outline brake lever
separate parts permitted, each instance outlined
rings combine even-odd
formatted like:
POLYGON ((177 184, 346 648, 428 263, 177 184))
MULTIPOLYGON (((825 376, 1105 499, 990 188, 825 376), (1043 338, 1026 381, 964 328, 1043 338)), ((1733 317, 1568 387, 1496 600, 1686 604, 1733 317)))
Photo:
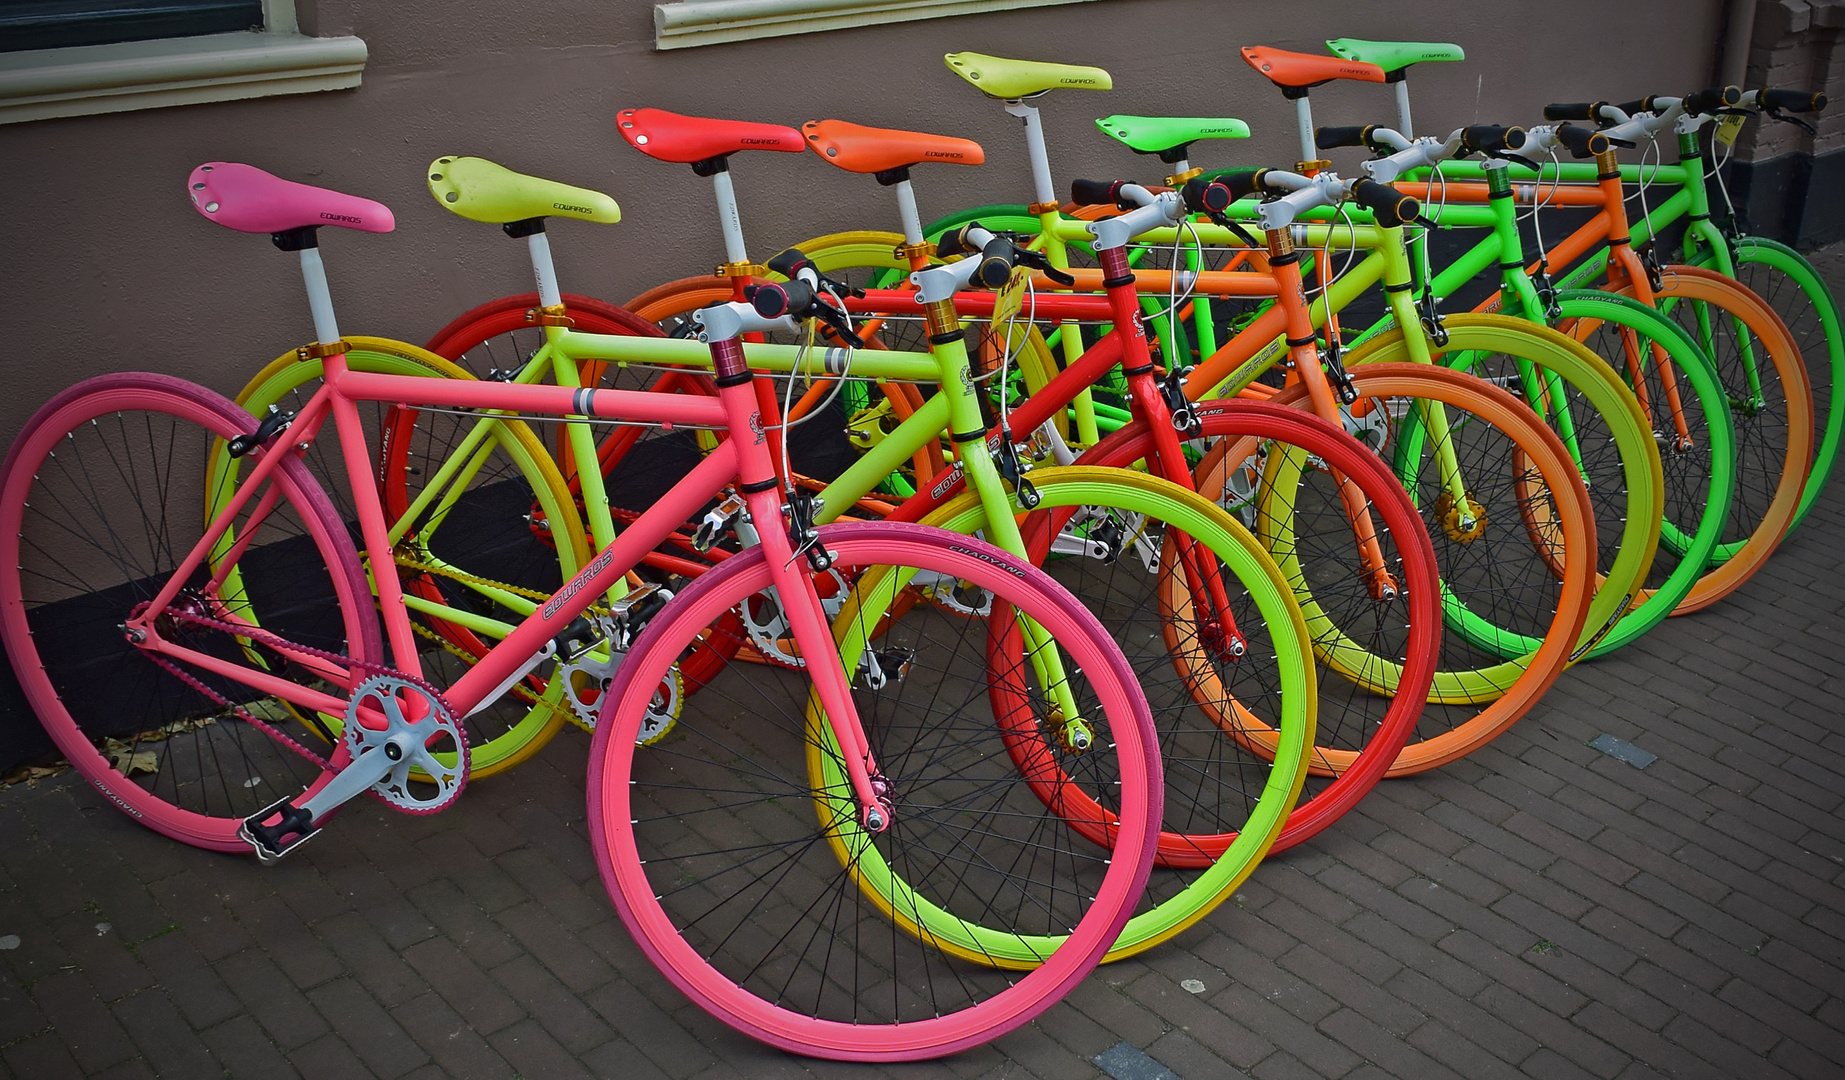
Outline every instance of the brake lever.
POLYGON ((1764 113, 1773 119, 1782 122, 1793 124, 1801 128, 1809 134, 1816 134, 1816 128, 1808 122, 1797 117, 1785 114, 1779 108, 1765 108, 1764 113))
POLYGON ((1020 247, 1015 244, 1018 262, 1043 273, 1055 283, 1066 286, 1073 286, 1076 281, 1074 276, 1052 265, 1044 253, 1020 247))
POLYGON ((865 341, 855 332, 848 314, 822 301, 816 300, 814 314, 836 335, 852 348, 861 349, 866 347, 865 341))

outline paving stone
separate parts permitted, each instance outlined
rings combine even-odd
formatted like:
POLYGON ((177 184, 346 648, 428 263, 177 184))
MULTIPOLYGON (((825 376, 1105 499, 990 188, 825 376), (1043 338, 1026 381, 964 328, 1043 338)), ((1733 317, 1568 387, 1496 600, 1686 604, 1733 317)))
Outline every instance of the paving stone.
POLYGON ((525 1014, 505 992, 448 940, 437 938, 413 946, 404 953, 405 959, 446 1003, 467 1019, 473 1029, 483 1035, 489 1035, 523 1018, 525 1014))
POLYGON ((369 1070, 381 1080, 390 1080, 428 1061, 428 1056, 390 1017, 379 1003, 351 978, 339 978, 308 991, 309 999, 369 1070))
POLYGON ((489 1036, 488 1041, 520 1076, 555 1078, 591 1077, 587 1068, 554 1040, 536 1021, 527 1019, 489 1036))
POLYGON ((328 1029, 325 1021, 289 978, 265 955, 254 949, 222 960, 215 969, 274 1041, 285 1050, 302 1045, 326 1033, 328 1029))
POLYGON ((494 969, 490 974, 509 994, 517 1005, 534 1018, 571 1053, 577 1054, 608 1041, 615 1034, 590 1008, 533 957, 525 956, 494 969))
POLYGON ((195 1029, 204 1029, 228 1019, 242 1010, 242 1003, 183 934, 170 933, 142 943, 135 949, 135 954, 158 979, 160 984, 195 1029))
MULTIPOLYGON (((445 1076, 458 1080, 504 1080, 515 1075, 512 1067, 469 1026, 466 1020, 436 994, 428 993, 391 1009, 392 1018, 427 1052, 445 1076)), ((612 1070, 602 1075, 626 1077, 635 1071, 635 1063, 626 1061, 619 1070, 612 1070)))
POLYGON ((268 896, 234 906, 240 923, 261 945, 266 954, 302 989, 307 989, 338 976, 343 969, 337 957, 314 936, 298 915, 277 897, 268 896))
POLYGON ((1130 995, 1218 1057, 1239 1068, 1248 1068, 1276 1049, 1272 1043, 1204 1000, 1201 995, 1194 995, 1159 974, 1149 974, 1128 987, 1130 995))
POLYGON ((523 949, 471 899, 450 880, 440 879, 406 893, 407 897, 439 931, 475 963, 489 967, 503 963, 523 953, 523 949))
POLYGON ((375 1076, 364 1065, 350 1047, 336 1035, 329 1034, 291 1052, 288 1060, 305 1080, 346 1080, 350 1078, 365 1078, 375 1076))
POLYGON ((0 1049, 0 1062, 4 1062, 14 1076, 25 1078, 81 1078, 87 1074, 73 1057, 60 1036, 55 1033, 48 1033, 17 1042, 0 1049))
POLYGON ((347 912, 328 919, 316 926, 316 934, 339 958, 346 972, 354 976, 379 1003, 389 1008, 419 995, 427 989, 424 979, 401 958, 397 950, 384 939, 363 914, 347 912))
POLYGON ((222 1071, 204 1045, 187 1024, 166 994, 158 990, 145 990, 112 1005, 113 1013, 155 1072, 165 1076, 201 1077, 222 1071))
POLYGON ((223 1064, 225 1074, 238 1079, 292 1078, 300 1075, 255 1021, 247 1015, 242 1015, 201 1033, 201 1038, 217 1060, 223 1064))
POLYGON ((34 1025, 30 1030, 39 1030, 47 1023, 57 1029, 74 1058, 86 1072, 95 1072, 137 1055, 138 1051, 126 1032, 80 971, 59 971, 34 982, 30 1001, 0 1001, 0 1014, 13 1007, 20 1009, 18 1018, 34 1025), (35 1002, 38 1009, 29 1008, 35 1002))
POLYGON ((689 1032, 651 998, 640 993, 632 986, 617 980, 584 997, 584 1001, 597 1011, 624 1039, 641 1050, 658 1067, 677 1080, 692 1076, 716 1064, 716 1058, 706 1044, 689 1032))

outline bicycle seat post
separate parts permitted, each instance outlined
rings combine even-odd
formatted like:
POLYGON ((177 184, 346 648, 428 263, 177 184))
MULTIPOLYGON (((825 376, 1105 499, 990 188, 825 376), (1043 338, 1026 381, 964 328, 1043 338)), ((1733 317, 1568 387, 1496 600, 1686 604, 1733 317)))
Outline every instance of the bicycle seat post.
POLYGON ((340 341, 328 280, 318 246, 317 226, 309 225, 271 234, 272 241, 280 250, 298 252, 303 277, 318 344, 331 344, 340 341))

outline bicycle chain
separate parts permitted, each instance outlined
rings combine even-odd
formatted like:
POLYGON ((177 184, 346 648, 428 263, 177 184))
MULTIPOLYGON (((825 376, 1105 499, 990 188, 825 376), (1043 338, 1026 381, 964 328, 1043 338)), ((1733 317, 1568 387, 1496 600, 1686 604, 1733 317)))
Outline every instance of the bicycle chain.
MULTIPOLYGON (((257 628, 239 625, 169 608, 167 614, 179 621, 185 621, 263 645, 286 656, 288 650, 364 672, 363 677, 354 681, 354 687, 371 677, 385 675, 400 679, 424 693, 452 717, 457 715, 441 692, 424 680, 385 665, 291 642, 257 628)), ((256 718, 247 710, 231 702, 158 652, 146 651, 146 655, 180 679, 248 723, 325 770, 335 770, 330 762, 283 732, 256 718)), ((449 805, 420 810, 396 806, 368 787, 367 794, 400 812, 424 816, 437 812, 449 805)), ((465 728, 457 719, 455 729, 463 753, 468 748, 465 728)))

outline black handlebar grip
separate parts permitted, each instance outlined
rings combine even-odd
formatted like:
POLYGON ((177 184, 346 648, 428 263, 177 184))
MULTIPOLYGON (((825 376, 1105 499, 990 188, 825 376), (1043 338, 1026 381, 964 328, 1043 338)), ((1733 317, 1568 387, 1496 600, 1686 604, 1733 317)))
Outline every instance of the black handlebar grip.
POLYGON ((1002 287, 1010 278, 1017 256, 1016 246, 1005 237, 995 236, 979 254, 979 265, 973 280, 989 288, 996 289, 1002 287))
POLYGON ((970 253, 980 250, 967 241, 967 234, 971 229, 981 227, 978 222, 970 222, 950 230, 942 235, 937 244, 937 257, 946 258, 970 253))
POLYGON ((1124 180, 1106 181, 1078 180, 1071 181, 1071 200, 1079 205, 1117 204, 1120 187, 1129 182, 1124 180))
POLYGON ((1761 105, 1766 108, 1790 112, 1818 112, 1825 108, 1827 101, 1826 94, 1782 89, 1762 89, 1758 96, 1761 105))
POLYGON ((1462 130, 1462 145, 1466 150, 1487 153, 1516 150, 1526 143, 1526 133, 1523 128, 1515 126, 1508 127, 1497 125, 1471 125, 1462 130))
POLYGON ((1611 148, 1612 142, 1602 133, 1565 124, 1555 129, 1556 139, 1578 158, 1584 158, 1605 152, 1611 148))
POLYGON ((1356 146, 1370 146, 1370 135, 1377 125, 1363 126, 1329 126, 1317 128, 1315 132, 1315 143, 1319 149, 1331 149, 1356 146))
POLYGON ((1203 176, 1190 179, 1181 190, 1181 197, 1188 211, 1192 213, 1221 213, 1235 200, 1226 184, 1218 181, 1208 180, 1203 176))
POLYGON ((1544 109, 1544 116, 1547 121, 1600 121, 1600 108, 1608 102, 1589 102, 1587 103, 1554 103, 1546 105, 1544 109))
POLYGON ((1402 193, 1385 184, 1367 179, 1362 179, 1355 182, 1352 188, 1352 199, 1361 206, 1373 211, 1377 226, 1388 228, 1398 227, 1406 222, 1414 219, 1420 214, 1420 204, 1415 198, 1402 193))
POLYGON ((1741 90, 1733 85, 1696 91, 1686 96, 1683 101, 1683 106, 1686 113, 1695 115, 1710 112, 1718 108, 1736 106, 1741 102, 1741 90))
POLYGON ((748 291, 748 299, 755 311, 764 318, 777 318, 784 315, 804 313, 814 301, 814 293, 811 287, 800 281, 792 279, 783 283, 766 283, 751 287, 748 291))
POLYGON ((1657 112, 1657 95, 1650 95, 1644 98, 1622 103, 1615 107, 1630 116, 1643 112, 1657 112))
POLYGON ((793 279, 798 271, 805 266, 812 266, 812 260, 797 248, 788 248, 771 259, 765 264, 768 269, 786 278, 793 279))

